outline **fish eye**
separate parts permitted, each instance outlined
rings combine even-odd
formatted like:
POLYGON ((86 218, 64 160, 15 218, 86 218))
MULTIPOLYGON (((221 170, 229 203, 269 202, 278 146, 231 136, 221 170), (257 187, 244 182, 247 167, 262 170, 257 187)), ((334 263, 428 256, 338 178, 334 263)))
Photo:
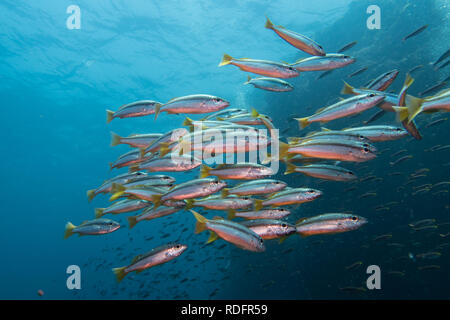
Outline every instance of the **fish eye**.
POLYGON ((180 245, 176 245, 176 248, 179 249, 180 247, 180 245))
POLYGON ((357 219, 356 215, 355 217, 354 215, 351 219, 354 221, 358 220, 357 219))
POLYGON ((260 239, 260 243, 262 244, 264 242, 263 239, 260 239))
POLYGON ((366 147, 363 149, 364 153, 368 153, 369 151, 370 150, 366 147))
POLYGON ((249 197, 244 197, 241 199, 245 200, 249 200, 249 197))
POLYGON ((351 171, 348 171, 348 174, 353 175, 355 174, 351 171))
POLYGON ((348 56, 344 56, 344 58, 349 59, 347 58, 351 58, 348 56))
POLYGON ((376 95, 372 93, 368 95, 370 96, 368 97, 374 97, 376 95))
POLYGON ((364 136, 360 135, 359 134, 359 139, 364 140, 366 138, 364 136))
POLYGON ((314 193, 314 190, 310 189, 306 191, 308 192, 306 193, 311 193, 309 194, 314 193))
POLYGON ((284 222, 281 226, 284 228, 287 227, 287 226, 284 222))

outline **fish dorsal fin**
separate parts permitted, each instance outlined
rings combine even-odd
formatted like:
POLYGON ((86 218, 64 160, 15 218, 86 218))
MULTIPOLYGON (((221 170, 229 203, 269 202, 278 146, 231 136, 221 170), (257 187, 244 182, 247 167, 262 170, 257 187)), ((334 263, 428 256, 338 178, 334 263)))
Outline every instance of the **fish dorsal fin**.
POLYGON ((219 216, 215 216, 214 215, 213 220, 223 220, 223 218, 219 216))
POLYGON ((437 97, 441 95, 446 94, 449 90, 450 92, 450 88, 445 88, 447 89, 444 89, 435 94, 436 95, 430 96, 433 97, 437 97))
POLYGON ((319 113, 326 109, 328 107, 326 106, 324 107, 322 107, 316 110, 315 113, 319 113))
POLYGON ((321 130, 327 132, 328 131, 332 131, 332 130, 325 127, 321 127, 321 130))
POLYGON ((302 140, 302 138, 300 137, 288 137, 287 140, 289 144, 295 144, 302 140))
POLYGON ((165 104, 175 101, 174 100, 181 98, 180 97, 176 97, 171 99, 165 104))
POLYGON ((308 218, 304 217, 302 219, 301 217, 298 221, 297 220, 295 224, 298 224, 306 220, 308 218))
POLYGON ((308 137, 312 135, 317 133, 317 131, 313 131, 308 133, 304 136, 307 137, 308 137))
POLYGON ((309 58, 301 58, 303 59, 299 59, 292 64, 296 64, 301 62, 309 58))
POLYGON ((270 194, 268 198, 267 196, 267 199, 273 199, 275 197, 277 197, 275 196, 279 193, 277 192, 270 194))
POLYGON ((137 255, 136 258, 135 256, 131 262, 131 264, 133 264, 140 260, 142 257, 142 255, 137 255))

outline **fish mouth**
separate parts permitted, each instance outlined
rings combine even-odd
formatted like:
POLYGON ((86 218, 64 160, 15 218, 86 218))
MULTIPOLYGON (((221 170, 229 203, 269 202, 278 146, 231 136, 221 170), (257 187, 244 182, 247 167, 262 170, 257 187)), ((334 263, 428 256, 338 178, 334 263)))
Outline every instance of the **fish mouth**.
POLYGON ((312 196, 312 199, 316 199, 323 195, 323 192, 319 191, 315 191, 317 192, 312 196))

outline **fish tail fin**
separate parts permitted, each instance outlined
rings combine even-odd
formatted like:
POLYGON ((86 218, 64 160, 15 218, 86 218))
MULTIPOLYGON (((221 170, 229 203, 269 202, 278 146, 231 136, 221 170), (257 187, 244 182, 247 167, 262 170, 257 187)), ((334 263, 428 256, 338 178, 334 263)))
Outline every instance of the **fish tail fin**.
POLYGON ((273 24, 267 16, 266 17, 266 21, 265 28, 269 29, 273 29, 273 24))
POLYGON ((188 153, 192 150, 193 145, 190 141, 183 139, 180 142, 179 140, 177 147, 176 145, 176 149, 179 149, 178 155, 179 154, 181 157, 185 152, 188 153))
POLYGON ((254 209, 257 211, 261 210, 263 206, 263 200, 259 199, 255 199, 254 204, 254 209))
POLYGON ((115 193, 110 197, 109 201, 114 201, 122 196, 125 192, 124 191, 120 191, 115 193))
POLYGON ((221 192, 222 199, 223 198, 224 198, 228 196, 229 194, 229 188, 223 188, 221 192))
POLYGON ((105 208, 96 208, 95 211, 95 218, 99 218, 103 216, 104 214, 105 216, 104 209, 105 208))
POLYGON ((244 86, 245 85, 249 84, 252 79, 250 76, 247 76, 247 80, 248 81, 244 82, 244 86))
POLYGON ((287 168, 284 174, 286 175, 291 173, 295 172, 296 166, 293 164, 288 162, 287 164, 287 168))
POLYGON ((187 199, 186 201, 185 199, 186 204, 185 209, 188 210, 194 207, 195 200, 191 199, 187 199))
POLYGON ((109 123, 114 119, 114 111, 108 110, 106 110, 107 115, 106 122, 109 123))
POLYGON ((188 117, 186 117, 182 124, 183 126, 187 126, 191 128, 193 120, 188 117))
POLYGON ((121 144, 121 137, 115 133, 113 132, 111 132, 111 147, 117 146, 117 145, 121 144))
POLYGON ((112 195, 109 200, 109 201, 113 201, 117 199, 122 196, 125 192, 126 188, 122 185, 115 183, 113 183, 112 186, 111 191, 112 195))
POLYGON ((146 153, 146 148, 139 148, 140 157, 141 159, 144 158, 147 152, 146 153))
POLYGON ((170 146, 170 144, 166 142, 160 143, 160 146, 161 144, 159 151, 160 157, 163 157, 170 152, 169 144, 170 146))
POLYGON ((271 162, 272 161, 271 156, 272 155, 268 153, 266 158, 263 160, 262 160, 261 164, 264 164, 265 165, 271 162))
POLYGON ((129 224, 129 228, 132 229, 137 223, 137 216, 131 216, 127 217, 127 219, 129 224))
POLYGON ((68 222, 65 227, 65 230, 64 239, 66 239, 72 235, 73 235, 73 230, 76 226, 74 225, 70 222, 68 222))
POLYGON ((163 105, 161 104, 156 104, 155 107, 155 119, 153 120, 157 120, 158 115, 160 114, 161 108, 163 105))
POLYGON ((222 60, 219 65, 219 67, 222 66, 230 64, 233 58, 229 55, 228 54, 224 54, 222 60))
POLYGON ((211 168, 206 165, 202 165, 202 166, 200 170, 200 178, 204 178, 209 176, 210 175, 209 173, 211 169, 211 168))
POLYGON ((161 205, 161 202, 162 194, 154 194, 156 195, 152 195, 152 201, 154 206, 153 208, 155 209, 161 205))
POLYGON ((303 129, 309 125, 308 117, 303 117, 305 118, 295 118, 295 120, 297 120, 299 124, 299 128, 302 129, 303 129))
POLYGON ((215 241, 219 238, 217 234, 217 233, 211 231, 210 233, 210 237, 208 239, 206 243, 207 244, 211 243, 215 241))
POLYGON ((408 118, 409 112, 408 114, 408 109, 407 107, 397 106, 392 106, 392 107, 396 113, 396 120, 399 122, 401 122, 407 118, 408 118))
POLYGON ((92 201, 95 196, 96 196, 95 191, 94 189, 90 189, 92 190, 88 190, 87 193, 87 197, 89 202, 92 201))
POLYGON ((279 144, 279 158, 282 159, 286 157, 288 153, 289 148, 289 144, 287 144, 285 143, 280 141, 279 144))
POLYGON ((112 194, 119 192, 125 191, 127 189, 124 186, 118 183, 114 183, 114 181, 111 186, 111 193, 114 193, 112 194))
POLYGON ((406 106, 408 110, 408 123, 410 123, 421 111, 421 107, 424 100, 424 99, 419 98, 410 96, 412 97, 406 100, 406 106))
POLYGON ((189 209, 189 211, 193 214, 197 221, 195 231, 196 234, 201 233, 202 231, 206 230, 206 223, 208 220, 204 217, 198 213, 193 210, 189 209))
POLYGON ((125 271, 126 267, 122 267, 118 268, 113 268, 112 270, 116 277, 117 281, 118 282, 122 281, 125 276, 126 276, 126 272, 125 271))
POLYGON ((229 210, 228 211, 227 218, 230 220, 234 219, 236 216, 236 211, 231 209, 229 210))
POLYGON ((354 89, 354 87, 353 87, 344 81, 342 82, 344 82, 344 86, 342 90, 341 89, 341 94, 355 94, 354 89))
POLYGON ((415 79, 411 77, 412 76, 408 73, 407 72, 405 79, 403 87, 409 88, 411 86, 415 79))
POLYGON ((254 118, 259 118, 260 116, 260 115, 255 108, 252 108, 251 112, 251 116, 254 118))

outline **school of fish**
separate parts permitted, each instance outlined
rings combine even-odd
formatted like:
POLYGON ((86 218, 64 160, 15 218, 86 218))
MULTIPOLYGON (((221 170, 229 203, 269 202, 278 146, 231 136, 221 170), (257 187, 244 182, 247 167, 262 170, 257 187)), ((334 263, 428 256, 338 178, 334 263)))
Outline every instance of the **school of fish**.
MULTIPOLYGON (((88 201, 101 194, 111 194, 109 208, 95 208, 95 219, 85 221, 78 225, 67 222, 64 239, 76 234, 81 236, 110 234, 124 226, 103 216, 142 211, 127 217, 130 229, 146 220, 159 219, 183 211, 190 212, 195 222, 195 233, 209 231, 208 244, 221 239, 247 251, 261 252, 266 250, 265 241, 277 239, 281 243, 296 233, 302 237, 354 231, 369 223, 366 217, 344 212, 319 213, 311 217, 298 216, 296 210, 302 203, 314 201, 323 195, 322 191, 305 186, 292 188, 284 181, 273 178, 277 173, 267 164, 275 162, 285 163, 285 174, 300 174, 319 179, 343 182, 358 180, 357 173, 345 168, 345 162, 367 162, 377 157, 379 142, 401 139, 409 135, 418 140, 422 137, 414 120, 419 115, 450 111, 450 90, 446 88, 431 96, 417 97, 406 94, 413 81, 411 70, 406 76, 400 93, 385 92, 399 75, 399 70, 390 70, 374 79, 364 87, 356 88, 345 82, 342 94, 351 96, 322 107, 312 114, 294 118, 300 130, 316 122, 321 126, 318 130, 294 137, 279 137, 269 115, 260 114, 253 108, 233 108, 225 98, 207 94, 195 94, 174 98, 164 103, 152 100, 140 100, 121 106, 115 111, 107 110, 107 124, 113 120, 153 115, 156 121, 161 113, 186 115, 180 126, 167 132, 130 135, 124 138, 112 132, 111 146, 128 144, 132 149, 110 164, 111 169, 124 168, 128 171, 103 182, 100 186, 87 192, 88 201), (322 125, 332 121, 360 114, 370 109, 380 110, 363 126, 331 130, 322 125), (367 124, 382 117, 387 112, 393 113, 401 126, 367 124), (179 182, 168 174, 175 172, 191 172, 195 170, 199 172, 197 179, 179 182), (238 156, 268 148, 272 150, 250 162, 238 156), (208 160, 230 158, 242 160, 220 163, 208 160), (201 119, 190 119, 191 114, 203 114, 201 119), (204 217, 209 211, 216 211, 213 217, 204 217), (297 221, 293 223, 286 220, 292 215, 297 221)), ((335 53, 328 53, 324 47, 308 37, 274 24, 267 18, 265 27, 289 44, 311 56, 291 63, 245 58, 235 58, 225 53, 219 66, 233 65, 243 71, 255 74, 260 77, 248 77, 245 85, 272 92, 288 92, 296 88, 284 79, 299 77, 302 72, 330 71, 355 63, 355 58, 342 53, 358 43, 353 41, 335 53)), ((139 273, 146 269, 168 262, 182 255, 190 246, 185 243, 163 243, 158 247, 137 256, 126 265, 112 269, 119 282, 130 272, 139 273)), ((402 39, 408 39, 425 30, 425 26, 402 39)), ((411 228, 420 228, 431 223, 416 222, 411 228)), ((439 253, 424 253, 416 258, 429 258, 439 253)), ((409 158, 404 156, 390 163, 390 167, 409 158)), ((363 68, 347 76, 351 78, 368 69, 363 68)), ((449 55, 447 51, 435 64, 443 62, 449 55)), ((369 192, 361 197, 373 196, 369 192)))

